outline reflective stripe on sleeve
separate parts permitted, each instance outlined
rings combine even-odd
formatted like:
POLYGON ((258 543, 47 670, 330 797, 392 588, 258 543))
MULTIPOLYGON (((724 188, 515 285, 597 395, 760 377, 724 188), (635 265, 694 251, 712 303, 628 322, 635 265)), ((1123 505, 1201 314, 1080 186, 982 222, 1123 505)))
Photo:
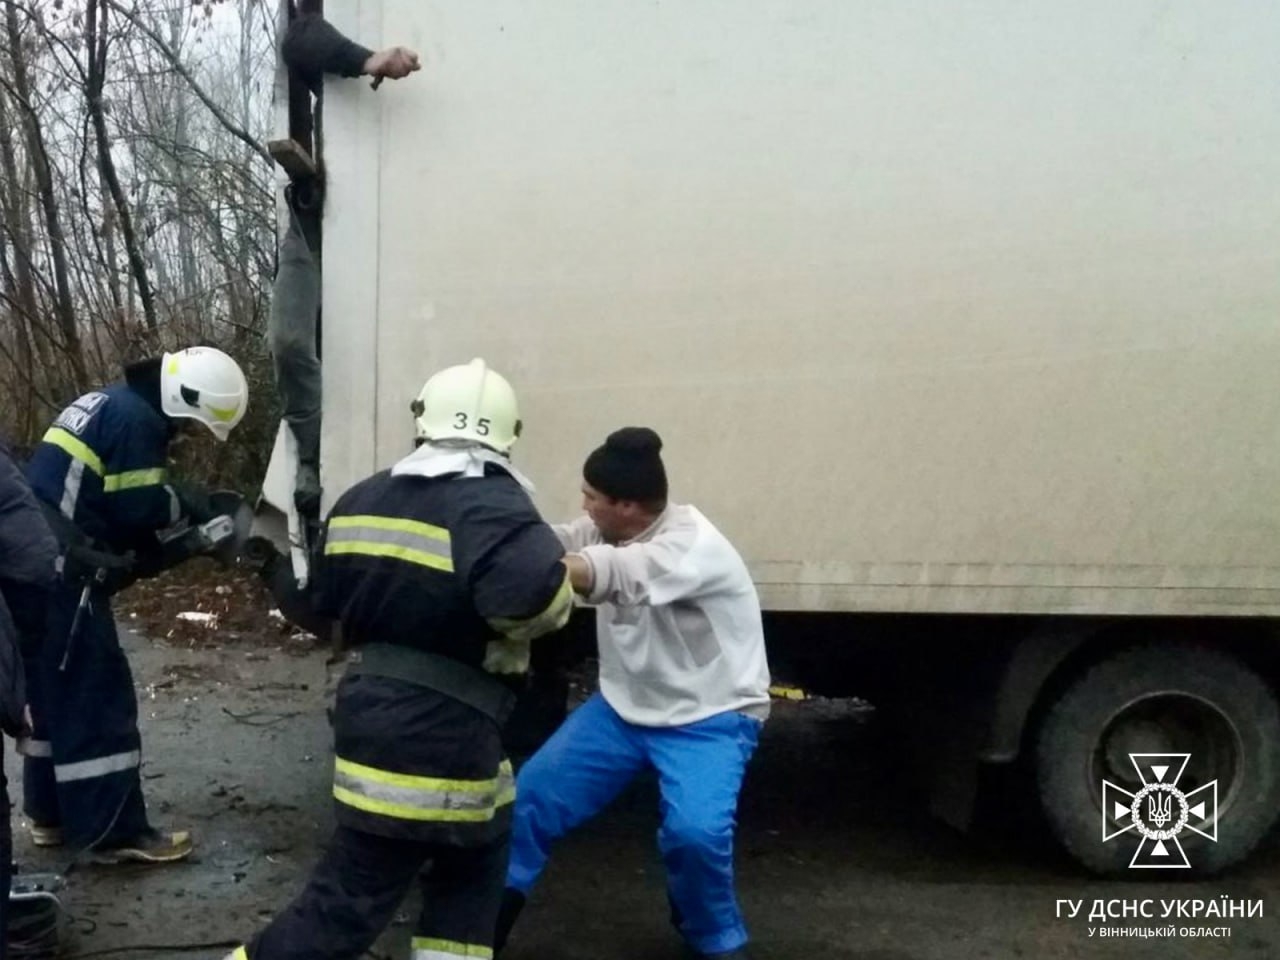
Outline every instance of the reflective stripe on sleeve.
POLYGON ((521 641, 530 641, 545 634, 563 628, 568 621, 573 609, 573 594, 567 569, 560 587, 545 609, 529 618, 489 618, 487 622, 496 630, 512 640, 521 641))

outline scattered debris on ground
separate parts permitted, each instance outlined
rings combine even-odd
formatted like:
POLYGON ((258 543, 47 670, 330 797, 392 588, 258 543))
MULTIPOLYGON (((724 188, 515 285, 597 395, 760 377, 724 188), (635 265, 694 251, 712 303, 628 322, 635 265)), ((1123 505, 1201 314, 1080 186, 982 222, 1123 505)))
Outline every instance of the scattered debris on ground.
POLYGON ((149 580, 140 581, 119 595, 114 604, 117 616, 134 631, 173 646, 194 649, 243 644, 301 654, 316 649, 319 642, 314 636, 293 626, 281 616, 268 592, 255 574, 240 568, 226 568, 211 560, 197 559, 149 580))

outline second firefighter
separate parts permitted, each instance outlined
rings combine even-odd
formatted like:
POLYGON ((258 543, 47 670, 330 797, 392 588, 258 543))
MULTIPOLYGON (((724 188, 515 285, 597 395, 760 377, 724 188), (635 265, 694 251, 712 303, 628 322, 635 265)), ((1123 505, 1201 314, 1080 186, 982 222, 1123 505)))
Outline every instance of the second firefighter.
POLYGON ((413 936, 413 960, 489 956, 507 863, 514 779, 499 733, 514 696, 493 674, 524 670, 531 639, 564 626, 573 606, 561 543, 539 516, 529 496, 530 485, 509 463, 508 454, 520 431, 515 395, 506 380, 478 360, 441 371, 426 382, 416 407, 420 447, 398 464, 355 485, 339 499, 326 521, 316 587, 319 613, 338 622, 352 654, 334 708, 335 764, 333 793, 338 824, 329 848, 300 895, 263 931, 228 960, 325 960, 360 956, 373 944, 420 873, 424 905, 413 936))

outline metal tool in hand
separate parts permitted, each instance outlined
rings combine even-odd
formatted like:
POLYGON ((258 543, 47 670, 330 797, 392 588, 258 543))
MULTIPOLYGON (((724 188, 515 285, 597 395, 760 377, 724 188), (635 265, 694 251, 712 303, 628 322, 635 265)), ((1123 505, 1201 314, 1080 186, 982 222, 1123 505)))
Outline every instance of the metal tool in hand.
POLYGON ((162 548, 163 558, 160 564, 161 569, 170 569, 198 555, 211 555, 225 563, 233 561, 247 535, 252 515, 247 519, 238 515, 249 510, 238 497, 235 513, 221 514, 202 524, 194 526, 184 524, 161 533, 158 538, 162 548))
MULTIPOLYGON (((227 513, 193 527, 185 526, 179 527, 158 537, 163 552, 162 569, 168 569, 196 555, 213 554, 233 549, 241 528, 247 529, 247 523, 237 524, 237 518, 227 513)), ((69 632, 63 657, 58 670, 65 673, 84 616, 91 607, 93 589, 105 587, 112 572, 126 574, 134 567, 135 557, 131 554, 121 556, 86 550, 75 550, 76 565, 90 567, 92 572, 86 577, 69 632)))

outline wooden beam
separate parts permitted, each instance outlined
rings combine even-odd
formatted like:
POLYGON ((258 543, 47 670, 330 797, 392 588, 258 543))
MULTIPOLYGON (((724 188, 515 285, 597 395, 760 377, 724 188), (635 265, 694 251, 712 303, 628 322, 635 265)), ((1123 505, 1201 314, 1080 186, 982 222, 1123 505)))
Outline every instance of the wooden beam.
POLYGON ((310 154, 293 138, 268 141, 268 151, 273 159, 293 178, 315 176, 318 171, 315 163, 310 154))

